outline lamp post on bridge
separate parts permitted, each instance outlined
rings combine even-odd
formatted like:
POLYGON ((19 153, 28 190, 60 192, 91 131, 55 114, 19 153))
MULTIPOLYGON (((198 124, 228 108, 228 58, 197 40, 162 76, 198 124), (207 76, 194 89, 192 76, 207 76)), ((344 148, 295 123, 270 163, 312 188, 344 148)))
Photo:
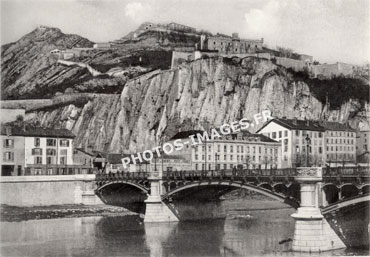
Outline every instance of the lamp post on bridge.
POLYGON ((306 146, 307 150, 306 157, 306 167, 309 167, 309 154, 311 142, 311 140, 308 134, 307 134, 305 139, 306 141, 306 146))
POLYGON ((219 170, 217 168, 217 160, 218 156, 221 156, 219 154, 215 153, 215 170, 219 170))

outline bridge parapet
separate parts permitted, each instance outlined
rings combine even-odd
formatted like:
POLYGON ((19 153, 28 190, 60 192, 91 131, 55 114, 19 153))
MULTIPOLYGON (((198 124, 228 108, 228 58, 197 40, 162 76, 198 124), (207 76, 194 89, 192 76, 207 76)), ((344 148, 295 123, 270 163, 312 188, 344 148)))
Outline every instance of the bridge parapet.
POLYGON ((130 182, 138 184, 143 187, 149 190, 150 186, 149 180, 148 179, 151 173, 147 172, 118 172, 116 173, 104 173, 96 174, 95 178, 97 187, 99 188, 107 184, 125 182, 130 181, 130 182))
MULTIPOLYGON (((301 170, 301 168, 290 168, 286 169, 242 169, 212 170, 202 171, 196 170, 176 171, 140 172, 123 172, 100 174, 96 174, 96 183, 98 187, 100 187, 108 183, 129 181, 133 183, 137 183, 149 189, 150 187, 151 180, 156 179, 160 179, 165 185, 171 182, 180 183, 186 183, 196 181, 210 180, 227 181, 238 181, 242 183, 251 183, 257 185, 262 183, 273 184, 280 183, 288 185, 294 182, 295 177, 299 179, 301 170)), ((324 184, 333 184, 339 187, 343 184, 350 183, 355 184, 359 186, 370 183, 370 171, 368 167, 338 167, 336 168, 322 168, 321 175, 324 184)))

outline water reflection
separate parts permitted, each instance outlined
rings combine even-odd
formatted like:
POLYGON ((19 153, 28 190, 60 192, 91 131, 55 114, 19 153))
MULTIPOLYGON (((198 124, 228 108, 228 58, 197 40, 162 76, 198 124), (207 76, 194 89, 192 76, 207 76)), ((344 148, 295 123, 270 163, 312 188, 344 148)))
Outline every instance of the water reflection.
POLYGON ((279 245, 279 241, 292 237, 294 229, 294 220, 288 216, 293 210, 259 211, 251 212, 249 217, 245 219, 192 221, 176 223, 146 224, 137 216, 113 217, 94 217, 40 220, 33 220, 21 222, 1 222, 1 250, 2 256, 153 256, 157 257, 162 256, 256 256, 262 255, 267 256, 316 256, 366 254, 364 251, 360 252, 351 250, 324 253, 320 254, 294 253, 289 251, 291 242, 279 245))

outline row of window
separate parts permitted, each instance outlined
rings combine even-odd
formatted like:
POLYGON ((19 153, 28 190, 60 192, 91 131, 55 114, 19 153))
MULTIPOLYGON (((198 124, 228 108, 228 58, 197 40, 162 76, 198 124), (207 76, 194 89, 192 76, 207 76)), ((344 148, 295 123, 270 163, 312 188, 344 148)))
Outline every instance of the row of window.
POLYGON ((327 144, 335 144, 333 143, 337 144, 340 143, 338 144, 342 144, 343 141, 343 144, 354 144, 354 140, 352 139, 345 139, 339 138, 340 139, 335 138, 337 139, 330 138, 332 139, 327 139, 327 144))
MULTIPOLYGON (((4 139, 3 143, 3 147, 6 148, 13 148, 14 146, 14 139, 4 139)), ((60 147, 69 147, 70 143, 68 139, 60 139, 59 144, 60 147)), ((48 146, 56 146, 56 139, 47 139, 46 144, 48 146)), ((40 138, 35 138, 34 141, 35 139, 34 143, 35 147, 39 147, 40 145, 40 138)))
MULTIPOLYGON (((41 148, 33 148, 32 151, 32 155, 43 155, 43 149, 41 148)), ((55 156, 57 152, 56 149, 52 149, 48 148, 47 150, 46 148, 46 155, 51 156, 55 156)), ((60 151, 60 155, 67 155, 67 149, 61 149, 60 151)))
MULTIPOLYGON (((46 160, 46 164, 56 164, 56 157, 47 157, 46 160)), ((59 159, 59 164, 62 165, 67 164, 67 157, 65 156, 61 156, 59 159)), ((35 156, 34 159, 34 164, 42 164, 42 157, 38 156, 35 156)))
MULTIPOLYGON (((307 131, 301 130, 295 130, 295 135, 297 136, 301 136, 306 137, 307 135, 311 138, 322 138, 323 136, 322 132, 307 131)), ((267 137, 269 137, 273 139, 282 138, 284 134, 284 137, 288 137, 288 132, 286 129, 285 131, 281 131, 264 133, 267 137)))
MULTIPOLYGON (((240 161, 244 162, 243 161, 247 162, 252 161, 256 161, 256 157, 255 155, 251 156, 245 156, 245 159, 243 155, 237 155, 235 160, 233 157, 233 155, 229 155, 229 158, 227 158, 227 155, 223 155, 223 161, 235 161, 233 160, 240 161)), ((273 160, 273 156, 267 156, 261 157, 263 156, 258 156, 258 160, 260 163, 263 159, 265 161, 269 160, 271 161, 273 160)), ((196 153, 194 157, 195 161, 196 161, 200 160, 198 153, 197 155, 196 153)), ((215 158, 216 161, 220 161, 220 155, 216 155, 215 158)), ((201 155, 201 159, 203 162, 205 159, 205 155, 201 155)), ((208 161, 210 161, 212 160, 212 156, 210 155, 208 155, 208 161)), ((276 154, 275 159, 276 162, 278 158, 278 157, 276 154)))
POLYGON ((351 137, 355 137, 355 132, 351 132, 339 131, 328 131, 325 133, 329 136, 330 134, 330 136, 334 136, 345 137, 343 136, 351 137))
POLYGON ((334 147, 333 146, 325 148, 328 150, 326 151, 354 151, 354 146, 336 146, 334 147))
MULTIPOLYGON (((59 142, 59 146, 62 147, 69 147, 70 144, 68 139, 60 139, 59 142)), ((57 139, 52 139, 48 138, 46 141, 46 145, 49 146, 56 146, 57 142, 57 139)), ((40 138, 34 138, 34 145, 35 147, 39 147, 40 145, 40 138)))
MULTIPOLYGON (((258 146, 258 147, 255 146, 251 147, 247 145, 246 146, 240 145, 229 145, 229 147, 226 145, 224 145, 223 148, 223 152, 232 153, 234 153, 234 148, 236 151, 236 153, 244 153, 244 152, 248 153, 253 152, 251 153, 256 153, 256 149, 258 149, 258 153, 262 154, 262 146, 258 146)), ((195 152, 201 151, 205 152, 206 146, 204 145, 200 145, 202 146, 195 146, 195 152)), ((273 148, 264 147, 264 151, 266 155, 268 151, 272 154, 273 150, 273 148)), ((221 145, 217 144, 217 152, 221 152, 221 145)), ((210 153, 212 150, 212 145, 208 145, 208 149, 207 149, 210 153)), ((275 149, 276 154, 278 150, 277 148, 276 148, 275 149)))
MULTIPOLYGON (((318 140, 314 139, 316 140, 311 140, 311 144, 314 145, 321 145, 323 144, 323 140, 318 140)), ((302 146, 303 145, 306 145, 307 143, 307 142, 303 137, 300 141, 300 139, 296 138, 295 141, 296 144, 299 144, 301 140, 302 146)), ((286 138, 285 140, 287 140, 286 138)))
MULTIPOLYGON (((301 153, 299 152, 306 153, 306 148, 308 147, 304 146, 300 147, 299 145, 296 145, 296 153, 301 153)), ((323 153, 323 151, 322 147, 316 147, 316 152, 320 153, 319 154, 323 153)), ((313 147, 312 146, 308 146, 309 152, 309 153, 313 153, 312 152, 313 147)))
POLYGON ((355 156, 356 155, 352 154, 345 153, 343 154, 340 153, 336 154, 327 154, 327 161, 337 161, 345 159, 346 160, 354 160, 355 156))
MULTIPOLYGON (((221 168, 225 170, 227 169, 242 168, 256 169, 257 168, 261 169, 262 167, 263 166, 267 168, 272 168, 274 167, 272 164, 268 165, 255 164, 245 165, 226 164, 216 164, 216 170, 221 170, 221 168)), ((195 170, 205 170, 205 164, 195 164, 195 170)), ((208 164, 208 170, 212 170, 212 164, 208 164)), ((172 169, 172 167, 167 167, 167 171, 171 171, 172 169)))
MULTIPOLYGON (((231 47, 231 42, 225 42, 225 48, 223 42, 220 42, 221 48, 220 50, 222 51, 225 50, 232 50, 230 49, 231 47)), ((252 45, 252 46, 249 43, 247 46, 247 43, 240 43, 240 49, 247 49, 252 47, 257 48, 258 47, 257 44, 252 45)), ((213 41, 213 47, 213 48, 215 51, 217 47, 216 44, 218 42, 214 41, 213 41)), ((238 50, 238 48, 235 48, 235 52, 239 51, 238 50)), ((210 45, 212 45, 211 42, 210 41, 210 45)), ((238 43, 237 45, 239 45, 238 43)))

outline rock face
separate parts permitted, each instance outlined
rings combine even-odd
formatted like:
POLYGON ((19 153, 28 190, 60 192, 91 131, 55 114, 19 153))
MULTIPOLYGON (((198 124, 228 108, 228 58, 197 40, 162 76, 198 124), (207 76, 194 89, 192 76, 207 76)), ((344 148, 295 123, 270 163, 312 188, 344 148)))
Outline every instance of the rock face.
POLYGON ((9 100, 50 98, 59 93, 67 92, 96 93, 120 93, 127 80, 152 70, 170 68, 172 52, 157 45, 143 47, 140 43, 120 46, 107 49, 93 49, 93 42, 77 35, 63 34, 60 29, 41 26, 15 42, 2 46, 1 53, 1 100, 9 100), (55 49, 71 51, 72 48, 80 48, 73 50, 81 53, 71 59, 75 65, 69 65, 59 62, 56 56, 49 53, 55 49))
POLYGON ((343 103, 339 109, 331 110, 314 96, 305 82, 297 79, 285 69, 267 60, 249 57, 241 60, 237 59, 232 60, 219 58, 201 59, 181 66, 175 70, 155 71, 133 79, 126 84, 121 95, 98 95, 79 108, 73 104, 51 110, 28 113, 27 119, 39 121, 43 126, 54 127, 66 127, 76 134, 75 146, 80 147, 88 146, 97 149, 109 151, 130 153, 149 149, 165 141, 181 130, 198 129, 205 129, 222 125, 243 118, 253 119, 253 115, 269 108, 275 117, 281 117, 319 120, 323 119, 344 122, 349 121, 354 123, 363 118, 360 114, 370 109, 368 103, 361 103, 354 99, 343 103))
POLYGON ((87 76, 87 73, 82 74, 80 70, 76 68, 64 69, 63 67, 55 65, 55 61, 48 57, 49 52, 57 48, 64 49, 74 47, 89 47, 94 44, 87 39, 76 35, 63 34, 59 29, 41 26, 30 33, 24 36, 16 42, 2 46, 1 53, 1 68, 2 99, 18 99, 28 95, 31 91, 39 89, 41 85, 53 86, 53 84, 61 84, 74 77, 87 76))

